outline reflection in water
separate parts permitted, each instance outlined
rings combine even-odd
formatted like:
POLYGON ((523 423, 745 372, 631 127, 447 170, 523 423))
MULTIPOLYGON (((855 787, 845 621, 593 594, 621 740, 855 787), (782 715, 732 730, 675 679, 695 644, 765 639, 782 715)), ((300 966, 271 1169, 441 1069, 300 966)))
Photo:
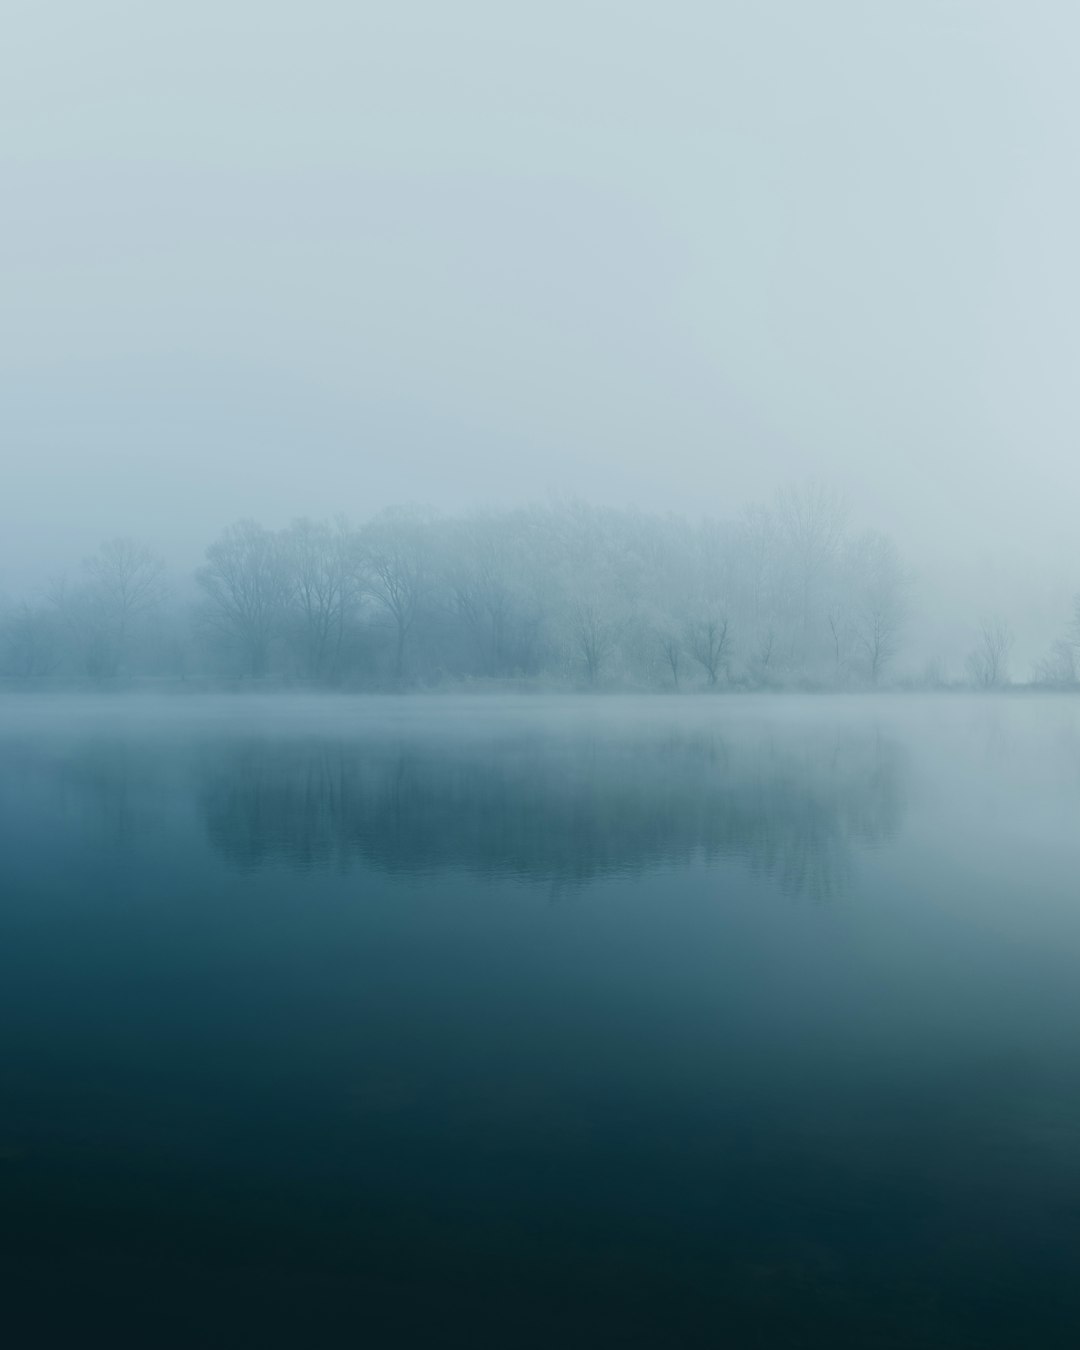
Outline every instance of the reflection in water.
POLYGON ((245 869, 277 865, 301 871, 362 863, 390 874, 431 873, 444 869, 565 884, 700 860, 737 859, 790 893, 829 896, 846 886, 854 854, 894 835, 904 805, 902 759, 897 742, 870 728, 791 730, 644 729, 623 727, 581 734, 542 728, 495 735, 466 726, 453 735, 430 729, 357 735, 203 734, 184 745, 147 738, 88 736, 51 746, 8 740, 0 767, 0 796, 9 818, 37 803, 37 816, 117 846, 151 836, 166 819, 200 822, 219 855, 245 869))
MULTIPOLYGON (((1072 1347, 1080 1317, 1075 1214, 1080 1210, 1080 929, 1074 701, 731 699, 656 702, 341 701, 318 706, 234 700, 175 706, 42 705, 36 729, 0 707, 0 1207, 9 1241, 0 1256, 40 1318, 66 1289, 74 1323, 96 1297, 187 1313, 176 1344, 261 1342, 288 1316, 288 1344, 339 1344, 312 1317, 391 1328, 377 1343, 437 1345, 446 1325, 467 1327, 469 1345, 549 1345, 574 1344, 1072 1347), (846 890, 850 904, 753 904, 772 892, 825 897, 846 890), (544 888, 576 887, 594 903, 544 904, 544 888)), ((81 1325, 32 1342, 79 1345, 81 1325)))
POLYGON ((739 858, 792 893, 832 894, 845 884, 854 847, 875 845, 895 832, 901 805, 899 758, 895 745, 873 735, 733 741, 716 737, 537 737, 459 741, 418 737, 345 742, 253 739, 207 748, 199 762, 201 806, 209 836, 233 863, 249 867, 274 863, 303 869, 361 861, 390 872, 420 872, 455 867, 483 875, 507 875, 547 881, 573 881, 699 859, 739 858))

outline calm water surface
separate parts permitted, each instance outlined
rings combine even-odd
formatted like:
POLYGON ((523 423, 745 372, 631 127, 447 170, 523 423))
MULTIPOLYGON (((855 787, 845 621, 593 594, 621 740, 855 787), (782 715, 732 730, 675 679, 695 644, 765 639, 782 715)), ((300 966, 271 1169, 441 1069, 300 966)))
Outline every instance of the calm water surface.
POLYGON ((5 1346, 897 1347, 1075 1347, 1080 1330, 1080 703, 1057 698, 465 700, 8 698, 0 703, 0 1283, 5 1346))

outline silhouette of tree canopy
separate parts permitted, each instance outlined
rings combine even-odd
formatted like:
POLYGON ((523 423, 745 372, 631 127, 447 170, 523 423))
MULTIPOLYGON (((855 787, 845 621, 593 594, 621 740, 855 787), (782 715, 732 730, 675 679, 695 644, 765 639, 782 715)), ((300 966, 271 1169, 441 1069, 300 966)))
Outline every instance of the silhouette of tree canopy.
POLYGON ((812 482, 779 494, 773 506, 746 511, 731 520, 687 520, 563 501, 509 511, 478 511, 448 518, 410 506, 384 510, 356 527, 341 514, 330 520, 298 519, 281 529, 243 518, 210 542, 192 584, 165 587, 163 566, 149 546, 129 539, 112 540, 87 562, 80 584, 59 580, 44 597, 0 607, 0 673, 15 677, 151 675, 291 681, 360 688, 428 687, 463 682, 528 681, 566 687, 719 690, 734 687, 876 684, 888 681, 900 654, 907 615, 908 575, 892 542, 876 532, 852 533, 841 498, 812 482))

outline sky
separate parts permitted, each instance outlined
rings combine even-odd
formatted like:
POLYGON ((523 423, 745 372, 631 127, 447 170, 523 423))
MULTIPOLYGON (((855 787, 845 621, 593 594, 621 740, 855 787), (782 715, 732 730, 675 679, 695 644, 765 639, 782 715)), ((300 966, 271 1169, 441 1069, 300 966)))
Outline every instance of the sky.
POLYGON ((893 531, 940 623, 1005 611, 1024 642, 1048 641, 1080 583, 1080 419, 1075 388, 1080 352, 1080 8, 1041 0, 814 0, 545 1, 414 0, 184 0, 7 0, 0 54, 0 592, 17 593, 77 564, 104 537, 127 532, 154 542, 174 566, 191 566, 220 527, 245 514, 271 524, 342 511, 356 520, 402 500, 453 510, 568 494, 610 504, 728 517, 793 480, 822 479, 845 494, 858 521, 893 531))

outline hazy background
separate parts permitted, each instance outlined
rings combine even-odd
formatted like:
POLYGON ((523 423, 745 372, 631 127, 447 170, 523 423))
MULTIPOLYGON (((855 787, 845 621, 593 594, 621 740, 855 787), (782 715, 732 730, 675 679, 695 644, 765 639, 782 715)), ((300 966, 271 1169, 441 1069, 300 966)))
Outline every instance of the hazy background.
POLYGON ((1001 609, 1017 629, 1018 657, 1037 653, 1062 626, 1079 579, 1077 401, 1080 208, 1075 145, 1080 116, 1080 13, 1069 3, 626 3, 357 3, 191 0, 181 4, 7 0, 0 52, 2 360, 0 367, 0 590, 18 592, 79 561, 105 534, 135 532, 186 569, 225 522, 244 513, 281 525, 297 513, 366 515, 389 502, 512 503, 558 490, 600 501, 725 516, 810 473, 837 485, 863 521, 892 531, 918 573, 925 631, 1001 609))

